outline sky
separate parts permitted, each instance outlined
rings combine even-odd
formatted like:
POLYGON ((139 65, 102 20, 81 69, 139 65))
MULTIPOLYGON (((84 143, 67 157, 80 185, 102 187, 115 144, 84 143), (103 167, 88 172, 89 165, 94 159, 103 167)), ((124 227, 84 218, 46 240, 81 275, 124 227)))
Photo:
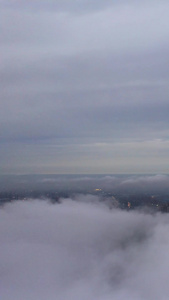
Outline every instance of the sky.
POLYGON ((169 4, 168 0, 156 1, 142 1, 126 0, 114 1, 62 0, 48 1, 0 0, 0 46, 1 50, 0 73, 0 174, 98 174, 133 173, 156 174, 169 173, 169 124, 168 120, 169 110, 168 94, 169 90, 168 80, 169 20, 168 16, 169 4))
POLYGON ((124 300, 128 299, 141 300, 167 300, 169 292, 168 277, 169 261, 168 257, 169 237, 169 221, 168 214, 152 214, 141 211, 131 211, 110 209, 102 204, 96 196, 89 195, 81 196, 77 200, 67 199, 62 199, 61 204, 53 204, 41 200, 17 201, 0 208, 0 234, 1 296, 3 300, 13 299, 38 300, 63 300, 67 299, 74 300, 91 300, 95 299, 102 300, 124 300))

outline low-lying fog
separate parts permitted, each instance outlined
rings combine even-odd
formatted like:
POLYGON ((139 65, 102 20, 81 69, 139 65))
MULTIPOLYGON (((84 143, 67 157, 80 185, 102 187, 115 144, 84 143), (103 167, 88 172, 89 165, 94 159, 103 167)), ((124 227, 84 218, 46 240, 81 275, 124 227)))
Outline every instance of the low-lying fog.
POLYGON ((24 191, 37 190, 42 192, 48 190, 61 191, 92 192, 94 189, 99 188, 103 189, 105 191, 110 191, 116 193, 154 193, 169 193, 169 175, 165 174, 147 175, 47 175, 22 175, 0 176, 0 192, 7 191, 5 192, 14 191, 24 191))
POLYGON ((152 214, 141 211, 123 211, 116 209, 110 209, 104 204, 98 201, 96 196, 89 195, 85 196, 81 195, 76 200, 62 199, 60 204, 52 204, 46 200, 38 200, 18 201, 7 204, 0 209, 0 281, 1 299, 6 300, 57 300, 124 300, 128 299, 135 300, 163 300, 169 298, 169 284, 168 280, 169 260, 169 214, 152 214))

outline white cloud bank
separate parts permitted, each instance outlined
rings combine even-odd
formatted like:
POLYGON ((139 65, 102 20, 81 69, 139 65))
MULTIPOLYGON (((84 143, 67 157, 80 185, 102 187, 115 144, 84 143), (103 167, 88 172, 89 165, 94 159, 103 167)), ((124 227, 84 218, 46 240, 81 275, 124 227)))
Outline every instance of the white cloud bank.
POLYGON ((88 198, 81 201, 63 200, 61 205, 54 205, 44 201, 38 201, 17 202, 7 205, 0 210, 0 279, 1 299, 6 300, 17 300, 21 299, 28 300, 63 300, 67 299, 72 300, 122 300, 126 299, 141 300, 168 299, 169 291, 168 279, 169 259, 168 249, 169 245, 169 219, 167 214, 163 215, 159 214, 153 215, 136 212, 129 212, 117 210, 110 210, 102 205, 94 202, 90 203, 88 198))

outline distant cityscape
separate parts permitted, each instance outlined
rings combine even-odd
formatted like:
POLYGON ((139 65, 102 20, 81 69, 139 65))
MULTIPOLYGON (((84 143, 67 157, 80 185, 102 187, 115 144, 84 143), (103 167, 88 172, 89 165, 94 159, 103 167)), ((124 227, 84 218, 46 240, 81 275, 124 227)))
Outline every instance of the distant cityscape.
POLYGON ((11 191, 9 192, 3 191, 5 192, 0 192, 0 204, 1 206, 18 200, 22 201, 26 201, 29 199, 39 199, 43 200, 48 199, 52 203, 60 203, 62 198, 67 198, 76 199, 77 195, 81 194, 86 195, 90 194, 98 197, 99 201, 104 203, 104 202, 108 205, 110 209, 114 208, 118 208, 128 210, 143 208, 148 208, 154 211, 164 212, 169 213, 169 194, 137 194, 127 193, 129 194, 115 194, 111 192, 107 192, 100 188, 97 188, 93 190, 89 190, 81 191, 80 193, 75 190, 67 191, 62 190, 62 191, 53 191, 48 190, 46 191, 32 190, 15 192, 11 191))

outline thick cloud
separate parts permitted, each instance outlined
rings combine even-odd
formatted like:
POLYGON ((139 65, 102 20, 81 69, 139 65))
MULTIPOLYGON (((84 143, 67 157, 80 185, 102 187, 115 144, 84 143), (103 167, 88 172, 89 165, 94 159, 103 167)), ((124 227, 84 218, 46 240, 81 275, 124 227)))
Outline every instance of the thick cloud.
POLYGON ((79 198, 77 202, 70 200, 62 200, 62 204, 53 205, 43 201, 35 201, 19 202, 7 205, 0 210, 0 257, 1 297, 5 300, 14 299, 37 300, 56 299, 61 300, 69 298, 74 300, 78 299, 89 300, 97 299, 102 300, 114 299, 118 300, 129 299, 142 300, 167 299, 169 291, 167 280, 169 264, 168 255, 168 248, 169 244, 168 233, 169 228, 168 215, 153 215, 136 212, 129 212, 117 210, 111 210, 96 201, 91 203, 89 197, 87 201, 79 198))

